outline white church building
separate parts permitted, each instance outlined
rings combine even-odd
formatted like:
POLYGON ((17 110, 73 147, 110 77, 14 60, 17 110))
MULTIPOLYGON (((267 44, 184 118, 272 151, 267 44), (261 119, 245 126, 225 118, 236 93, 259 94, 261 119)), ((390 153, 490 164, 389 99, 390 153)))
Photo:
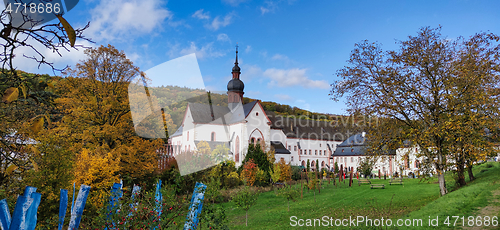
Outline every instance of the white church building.
MULTIPOLYGON (((312 169, 316 169, 316 160, 320 168, 331 169, 335 162, 341 167, 354 170, 359 166, 360 159, 365 157, 363 149, 364 144, 364 132, 353 135, 338 127, 334 126, 330 122, 305 119, 294 117, 285 117, 276 115, 272 112, 266 112, 258 100, 243 105, 244 84, 240 78, 241 72, 238 63, 238 53, 236 49, 236 60, 232 72, 232 78, 227 85, 228 106, 217 106, 210 104, 188 103, 183 120, 179 128, 170 138, 171 151, 174 156, 183 152, 197 151, 197 143, 202 141, 207 142, 212 150, 218 145, 225 145, 229 148, 230 156, 239 168, 250 144, 258 142, 274 149, 276 161, 283 159, 292 165, 299 165, 306 166, 308 159, 312 169)), ((378 161, 375 167, 390 175, 398 169, 401 164, 401 156, 395 156, 402 151, 398 150, 392 155, 378 161)), ((407 167, 408 171, 414 167, 407 167)), ((414 155, 411 160, 415 160, 414 155)))

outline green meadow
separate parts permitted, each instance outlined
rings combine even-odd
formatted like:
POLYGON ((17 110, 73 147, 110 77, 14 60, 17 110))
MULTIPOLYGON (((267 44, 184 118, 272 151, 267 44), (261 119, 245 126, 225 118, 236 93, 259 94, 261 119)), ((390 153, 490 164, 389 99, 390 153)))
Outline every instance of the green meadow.
MULTIPOLYGON (((500 204, 495 203, 493 193, 500 187, 500 163, 488 162, 475 167, 476 180, 459 189, 454 188, 452 174, 447 175, 447 180, 449 192, 446 196, 440 197, 437 179, 424 180, 416 179, 403 179, 404 185, 389 185, 389 179, 372 179, 372 184, 385 184, 385 188, 371 189, 369 184, 358 185, 357 180, 353 180, 353 186, 349 187, 347 181, 334 185, 325 180, 321 187, 321 192, 309 190, 304 185, 302 197, 295 202, 290 202, 290 211, 287 211, 287 200, 277 196, 274 191, 261 193, 256 204, 249 209, 248 216, 248 228, 245 224, 245 211, 235 207, 232 202, 219 204, 225 208, 229 223, 229 229, 283 229, 296 227, 301 228, 326 228, 330 226, 353 229, 408 229, 408 225, 419 224, 415 229, 424 229, 431 228, 440 229, 446 227, 454 229, 461 228, 461 219, 456 222, 451 217, 447 226, 445 222, 446 217, 459 216, 464 218, 466 227, 469 216, 485 215, 481 208, 489 205, 489 209, 495 213, 488 214, 490 226, 494 224, 493 215, 500 216, 498 209, 491 209, 491 206, 499 208, 500 204), (433 225, 437 216, 438 227, 429 227, 429 220, 434 220, 433 225), (391 222, 391 228, 387 226, 391 222)), ((292 186, 300 188, 300 183, 292 186)))

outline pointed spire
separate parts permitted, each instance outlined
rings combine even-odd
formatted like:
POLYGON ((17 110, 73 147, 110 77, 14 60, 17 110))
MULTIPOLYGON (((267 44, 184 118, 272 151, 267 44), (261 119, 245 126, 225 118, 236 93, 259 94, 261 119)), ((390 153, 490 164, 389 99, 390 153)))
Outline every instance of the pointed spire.
MULTIPOLYGON (((235 64, 233 68, 232 69, 232 73, 236 73, 240 73, 240 67, 238 65, 238 45, 236 45, 236 57, 235 61, 234 65, 235 64)), ((236 76, 233 74, 233 78, 239 78, 239 74, 238 76, 236 76)))
POLYGON ((235 63, 237 66, 238 62, 238 45, 236 45, 236 59, 235 63))

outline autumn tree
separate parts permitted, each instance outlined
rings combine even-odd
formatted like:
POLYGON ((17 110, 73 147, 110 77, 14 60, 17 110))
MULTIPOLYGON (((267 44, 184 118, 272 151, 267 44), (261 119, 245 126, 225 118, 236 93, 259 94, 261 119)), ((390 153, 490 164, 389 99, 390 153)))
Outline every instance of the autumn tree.
POLYGON ((245 180, 247 185, 251 186, 255 183, 257 174, 257 172, 259 169, 258 165, 254 163, 253 159, 249 159, 248 161, 244 163, 242 172, 241 173, 241 178, 245 180))
POLYGON ((64 114, 57 129, 60 135, 72 143, 71 149, 76 155, 75 183, 90 183, 96 190, 107 189, 120 177, 136 183, 156 169, 156 149, 162 144, 160 140, 146 140, 139 137, 135 134, 128 101, 128 85, 132 79, 140 74, 139 69, 127 58, 123 51, 119 51, 110 45, 86 50, 87 59, 82 61, 66 72, 66 78, 60 80, 57 85, 57 89, 61 97, 56 100, 58 107, 64 114), (95 170, 100 171, 102 175, 92 174, 95 170), (86 159, 96 164, 85 163, 86 159), (102 180, 97 177, 103 176, 102 180))
MULTIPOLYGON (((396 149, 403 146, 403 142, 407 141, 421 150, 420 156, 424 158, 421 167, 433 167, 437 174, 441 196, 447 193, 444 173, 448 166, 447 158, 453 157, 453 144, 466 134, 454 127, 454 122, 465 118, 463 108, 470 115, 476 116, 482 120, 494 119, 498 109, 498 72, 498 36, 484 33, 477 34, 469 39, 446 39, 440 33, 440 28, 433 29, 426 27, 420 30, 416 36, 409 36, 407 40, 398 42, 399 50, 384 52, 379 44, 366 41, 356 44, 348 61, 348 65, 338 71, 337 76, 342 79, 332 84, 331 96, 334 101, 346 95, 349 113, 379 117, 384 121, 377 127, 369 131, 367 137, 370 141, 371 153, 381 154, 388 149, 396 149), (474 95, 477 99, 466 99, 466 95, 474 95), (466 102, 468 106, 462 107, 460 102, 466 102)), ((467 124, 477 130, 487 128, 487 123, 470 120, 467 124)), ((478 135, 472 140, 467 140, 469 150, 476 149, 475 140, 483 139, 486 135, 478 135)), ((469 151, 473 155, 477 155, 477 151, 469 151)))
POLYGON ((286 181, 290 181, 291 179, 291 165, 286 163, 284 159, 282 157, 279 162, 277 164, 280 170, 279 171, 279 180, 284 182, 286 181))

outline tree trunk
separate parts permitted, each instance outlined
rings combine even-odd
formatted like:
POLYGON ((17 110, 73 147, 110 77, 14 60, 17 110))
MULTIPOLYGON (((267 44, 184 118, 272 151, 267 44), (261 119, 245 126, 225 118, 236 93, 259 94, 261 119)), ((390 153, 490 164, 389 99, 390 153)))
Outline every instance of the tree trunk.
POLYGON ((445 159, 444 161, 442 153, 437 153, 438 161, 439 162, 435 163, 435 167, 437 172, 440 191, 441 196, 443 196, 447 194, 446 184, 444 175, 443 170, 445 163, 445 159))
POLYGON ((468 163, 467 166, 467 168, 470 182, 471 180, 472 182, 475 178, 473 174, 472 167, 473 169, 473 165, 472 163, 468 163))
POLYGON ((440 193, 442 197, 443 196, 447 194, 447 192, 445 180, 444 174, 440 170, 436 173, 438 174, 438 180, 440 189, 440 193))
POLYGON ((457 162, 457 184, 461 185, 459 186, 464 186, 466 185, 464 172, 465 170, 465 164, 464 160, 462 156, 459 156, 459 158, 457 162))

